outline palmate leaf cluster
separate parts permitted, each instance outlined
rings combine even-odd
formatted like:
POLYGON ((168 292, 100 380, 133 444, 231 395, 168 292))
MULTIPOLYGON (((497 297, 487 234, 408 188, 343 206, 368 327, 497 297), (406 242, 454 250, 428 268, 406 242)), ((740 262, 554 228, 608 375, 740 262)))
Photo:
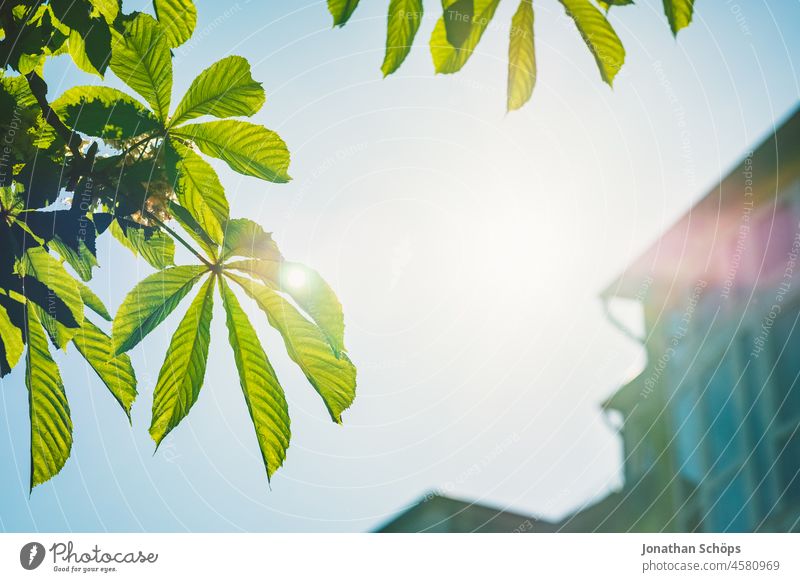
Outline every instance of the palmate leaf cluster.
MULTIPOLYGON (((441 0, 441 14, 428 41, 436 73, 457 73, 466 64, 491 22, 501 0, 441 0)), ((595 60, 603 81, 610 85, 625 61, 625 48, 606 16, 611 6, 631 5, 635 0, 557 0, 571 19, 595 60)), ((534 0, 514 0, 519 3, 510 23, 508 58, 507 110, 517 110, 530 99, 536 82, 537 72, 534 38, 534 0)), ((403 63, 410 51, 424 15, 423 0, 389 0, 385 56, 381 67, 384 77, 394 73, 403 63)), ((690 23, 693 15, 694 0, 662 0, 664 12, 674 36, 690 23)), ((328 8, 335 26, 342 26, 348 22, 359 4, 359 0, 327 0, 328 8)))
POLYGON ((276 132, 241 118, 257 114, 266 100, 262 85, 252 78, 249 62, 240 56, 227 56, 199 73, 176 105, 172 99, 172 49, 189 40, 197 20, 192 0, 154 0, 154 14, 124 13, 119 0, 6 0, 0 8, 0 56, 4 64, 0 85, 0 376, 24 362, 31 428, 31 488, 57 475, 69 457, 72 445, 72 423, 65 385, 51 350, 74 351, 92 367, 129 418, 137 393, 136 376, 128 353, 186 300, 188 305, 171 339, 154 391, 150 433, 157 446, 187 415, 204 385, 215 297, 219 297, 245 403, 250 414, 268 478, 283 464, 290 441, 290 420, 285 394, 240 298, 253 302, 282 337, 288 353, 320 396, 333 420, 338 423, 355 397, 356 370, 346 354, 342 308, 333 291, 314 270, 285 260, 270 234, 249 219, 231 218, 225 190, 207 157, 217 158, 239 173, 276 184, 289 181, 290 152, 276 132), (108 234, 157 270, 131 290, 114 317, 88 285, 97 266, 97 238, 108 234), (50 101, 44 76, 47 59, 67 53, 77 67, 102 79, 110 71, 132 90, 131 94, 102 84, 72 87, 50 101), (187 247, 198 264, 175 265, 175 242, 187 247))

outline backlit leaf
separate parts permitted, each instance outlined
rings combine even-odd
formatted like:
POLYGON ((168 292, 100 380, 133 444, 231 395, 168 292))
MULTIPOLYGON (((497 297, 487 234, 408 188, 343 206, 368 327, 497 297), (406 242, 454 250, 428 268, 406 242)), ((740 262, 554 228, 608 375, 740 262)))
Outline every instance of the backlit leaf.
POLYGON ((446 34, 447 41, 454 47, 461 47, 467 39, 472 28, 475 16, 475 0, 442 0, 443 18, 446 34))
POLYGON ((78 283, 66 270, 61 262, 48 253, 43 247, 35 247, 27 250, 20 263, 20 268, 23 274, 33 277, 57 295, 69 310, 69 314, 59 313, 59 305, 54 301, 41 306, 54 319, 72 327, 73 320, 79 326, 83 320, 83 304, 78 283))
POLYGON ((341 424, 341 415, 352 403, 355 397, 356 379, 356 369, 345 354, 336 356, 323 332, 313 323, 307 319, 289 302, 276 292, 265 285, 246 279, 228 274, 231 279, 237 282, 267 315, 269 323, 282 334, 288 355, 297 363, 309 381, 322 398, 333 420, 341 424))
POLYGON ((271 287, 289 295, 313 320, 323 332, 337 355, 345 351, 344 342, 344 320, 342 307, 333 290, 317 272, 301 264, 285 261, 251 260, 243 260, 227 263, 226 268, 239 270, 259 279, 271 287))
POLYGON ((161 269, 174 264, 174 242, 171 237, 160 230, 140 228, 129 226, 124 230, 116 220, 111 225, 110 229, 113 236, 124 246, 143 259, 154 268, 161 269))
POLYGON ((423 0, 391 0, 388 11, 386 50, 384 59, 381 69, 385 77, 395 72, 403 62, 409 53, 423 17, 423 0))
POLYGON ((689 25, 692 19, 694 0, 663 0, 664 11, 669 22, 673 35, 677 35, 678 31, 689 25))
POLYGON ((31 465, 30 488, 47 481, 62 469, 70 454, 72 443, 72 424, 68 402, 58 368, 51 356, 40 322, 33 309, 27 308, 27 319, 28 352, 26 363, 26 384, 29 394, 31 433, 31 465))
POLYGON ((115 346, 115 353, 120 354, 129 350, 137 344, 172 312, 183 298, 191 289, 203 273, 208 270, 205 266, 190 265, 171 267, 153 274, 138 283, 126 297, 118 310, 113 322, 112 334, 115 346))
POLYGON ((133 19, 124 22, 122 34, 112 29, 113 42, 112 47, 111 69, 120 79, 142 96, 151 107, 160 121, 165 122, 168 116, 172 86, 172 64, 169 45, 163 29, 154 18, 144 13, 139 13, 133 19))
POLYGON ((96 11, 105 19, 108 24, 113 24, 120 11, 120 0, 90 0, 91 3, 96 11))
POLYGON ((193 301, 172 337, 153 395, 152 419, 149 431, 157 447, 170 431, 176 427, 187 414, 197 399, 204 380, 210 340, 210 330, 213 308, 214 277, 210 277, 193 301))
POLYGON ((186 146, 171 140, 166 149, 166 162, 168 175, 177 195, 180 205, 188 211, 202 229, 216 244, 221 244, 223 239, 223 225, 229 220, 229 207, 224 190, 215 171, 202 157, 186 146))
POLYGON ((607 13, 611 6, 619 6, 632 5, 634 2, 634 0, 598 0, 597 4, 604 10, 605 10, 607 13))
POLYGON ((36 314, 51 341, 52 345, 60 349, 66 350, 69 343, 72 339, 79 331, 81 327, 68 327, 63 324, 50 315, 42 306, 35 304, 31 304, 31 308, 36 314))
MULTIPOLYGON (((469 32, 460 46, 454 46, 448 39, 448 31, 445 21, 445 14, 438 20, 430 39, 430 48, 436 72, 441 73, 454 73, 460 70, 469 59, 487 27, 491 21, 499 4, 499 0, 474 0, 474 16, 469 19, 469 32)), ((445 0, 445 4, 449 7, 455 3, 453 0, 445 0)))
POLYGON ((273 182, 283 183, 289 181, 288 169, 290 161, 290 155, 285 143, 276 133, 261 126, 238 120, 223 120, 203 123, 185 125, 171 130, 171 134, 193 141, 203 153, 225 161, 234 171, 273 182))
POLYGON ((83 281, 89 281, 92 277, 92 269, 98 265, 96 257, 91 252, 86 245, 84 241, 79 241, 77 250, 65 243, 57 236, 46 243, 49 247, 61 256, 77 273, 83 281))
POLYGON ((72 339, 73 343, 78 351, 94 370, 123 409, 130 421, 130 412, 132 404, 137 395, 135 374, 128 354, 114 355, 112 338, 107 335, 86 318, 82 327, 72 339))
MULTIPOLYGON (((73 317, 71 307, 58 295, 51 289, 32 276, 26 276, 17 281, 13 281, 15 287, 11 293, 17 293, 22 301, 26 301, 42 308, 46 314, 57 315, 61 323, 70 328, 78 328, 81 324, 73 317)), ((9 308, 8 303, 5 308, 9 308)))
POLYGON ((112 318, 102 301, 88 286, 80 282, 77 282, 82 300, 87 308, 88 307, 107 321, 111 321, 112 318))
POLYGON ((75 131, 96 137, 119 140, 129 139, 144 133, 157 130, 161 125, 146 108, 134 98, 121 91, 110 87, 88 86, 77 86, 66 91, 51 105, 66 125, 75 131))
POLYGON ((252 78, 249 61, 239 56, 229 56, 215 63, 195 78, 173 114, 170 125, 175 126, 203 115, 210 115, 220 118, 239 116, 251 116, 258 112, 265 100, 265 94, 262 85, 252 78))
POLYGON ((197 17, 197 13, 196 8, 192 0, 153 0, 155 11, 159 22, 162 26, 168 43, 170 47, 177 47, 186 42, 192 35, 196 25, 197 17))
POLYGON ((221 258, 224 260, 236 256, 277 261, 283 259, 270 233, 265 232, 260 225, 248 219, 235 219, 226 222, 221 258))
POLYGON ((254 427, 265 467, 269 479, 283 463, 290 440, 290 420, 286 400, 281 386, 251 323, 224 279, 220 277, 220 287, 226 314, 226 321, 229 334, 229 339, 239 375, 240 383, 254 427))
POLYGON ((587 0, 559 0, 564 7, 568 16, 572 18, 591 53, 594 57, 603 80, 610 85, 623 64, 625 57, 625 50, 618 36, 602 12, 587 0))
POLYGON ((71 29, 68 40, 68 51, 76 65, 85 72, 103 77, 108 66, 111 55, 111 33, 107 22, 102 18, 90 18, 90 24, 84 33, 71 29))
POLYGON ((343 26, 349 19, 358 5, 359 0, 328 0, 328 8, 330 13, 333 17, 334 22, 334 26, 343 26))
POLYGON ((198 244, 208 257, 217 257, 219 250, 219 243, 215 242, 210 236, 186 209, 176 202, 171 201, 169 205, 170 212, 175 220, 198 244))
POLYGON ((530 99, 536 80, 536 66, 534 40, 534 16, 532 0, 521 0, 518 9, 512 18, 509 45, 509 55, 507 101, 507 109, 511 111, 519 108, 530 99))
POLYGON ((15 326, 12 322, 5 307, 0 304, 0 376, 5 376, 18 362, 24 350, 23 338, 21 329, 15 326))

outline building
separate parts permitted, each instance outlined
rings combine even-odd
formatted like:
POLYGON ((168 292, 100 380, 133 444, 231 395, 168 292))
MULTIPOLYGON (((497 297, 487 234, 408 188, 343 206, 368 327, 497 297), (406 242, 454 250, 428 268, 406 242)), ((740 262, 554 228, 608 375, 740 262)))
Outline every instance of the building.
POLYGON ((618 427, 624 450, 624 488, 581 508, 557 524, 443 497, 426 498, 378 531, 520 531, 520 524, 531 523, 525 531, 591 532, 596 531, 699 531, 703 532, 800 531, 800 201, 800 110, 796 110, 782 125, 749 154, 605 289, 601 296, 610 320, 624 333, 642 344, 647 356, 644 370, 602 403, 603 412, 618 427), (637 337, 614 316, 624 300, 639 305, 644 323, 644 337, 637 337))
POLYGON ((624 489, 565 520, 561 529, 585 531, 800 531, 800 272, 800 110, 795 112, 614 281, 601 295, 613 322, 616 301, 632 301, 641 306, 646 334, 639 340, 646 350, 647 364, 642 372, 603 403, 604 412, 618 422, 624 449, 624 489))
POLYGON ((376 531, 382 533, 462 533, 466 532, 489 533, 511 533, 556 532, 556 526, 532 517, 472 502, 465 501, 434 493, 429 493, 412 506, 380 527, 376 531))

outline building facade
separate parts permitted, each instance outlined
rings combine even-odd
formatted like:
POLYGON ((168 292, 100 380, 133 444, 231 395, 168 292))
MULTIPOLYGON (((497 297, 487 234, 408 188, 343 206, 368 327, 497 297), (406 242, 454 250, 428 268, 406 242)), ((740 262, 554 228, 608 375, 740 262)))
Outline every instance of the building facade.
POLYGON ((624 489, 566 519, 561 528, 570 531, 800 531, 800 248, 800 112, 794 113, 625 271, 602 293, 610 319, 625 333, 635 336, 614 318, 616 301, 632 301, 640 305, 644 320, 644 337, 636 338, 645 348, 648 360, 644 370, 602 404, 606 413, 618 426, 624 449, 624 489))
POLYGON ((642 371, 602 403, 603 413, 617 426, 623 447, 624 488, 579 508, 559 523, 550 523, 485 506, 436 496, 424 499, 378 530, 390 531, 662 532, 715 532, 800 531, 800 109, 751 152, 610 285, 601 293, 610 321, 645 349, 646 363, 642 371), (638 337, 615 316, 618 301, 639 305, 645 335, 638 337))

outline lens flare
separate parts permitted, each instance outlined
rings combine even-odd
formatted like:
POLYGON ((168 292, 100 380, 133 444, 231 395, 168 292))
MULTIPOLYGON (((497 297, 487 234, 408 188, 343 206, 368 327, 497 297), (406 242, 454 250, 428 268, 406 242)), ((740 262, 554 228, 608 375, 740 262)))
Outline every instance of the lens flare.
POLYGON ((305 271, 302 269, 294 267, 289 269, 284 275, 284 279, 287 286, 294 289, 300 289, 306 286, 307 278, 305 271))

